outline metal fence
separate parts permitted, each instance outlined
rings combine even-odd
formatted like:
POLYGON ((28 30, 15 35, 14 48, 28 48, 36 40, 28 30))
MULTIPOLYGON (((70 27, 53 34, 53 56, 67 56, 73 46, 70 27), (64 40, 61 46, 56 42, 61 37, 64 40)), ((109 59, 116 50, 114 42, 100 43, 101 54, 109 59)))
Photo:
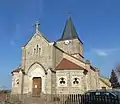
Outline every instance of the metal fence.
POLYGON ((58 102, 58 104, 120 104, 120 98, 115 98, 112 96, 106 96, 102 95, 101 97, 101 95, 97 96, 92 96, 94 95, 90 96, 85 95, 85 96, 78 94, 71 94, 69 95, 57 95, 56 98, 55 96, 53 100, 58 102))
POLYGON ((50 94, 52 95, 47 94, 45 95, 38 96, 34 97, 36 96, 33 97, 32 95, 8 95, 7 99, 6 99, 5 103, 0 103, 1 104, 120 104, 119 100, 115 99, 111 98, 113 97, 107 96, 83 96, 80 94, 50 94), (92 102, 86 102, 89 101, 95 101, 91 103, 92 102))

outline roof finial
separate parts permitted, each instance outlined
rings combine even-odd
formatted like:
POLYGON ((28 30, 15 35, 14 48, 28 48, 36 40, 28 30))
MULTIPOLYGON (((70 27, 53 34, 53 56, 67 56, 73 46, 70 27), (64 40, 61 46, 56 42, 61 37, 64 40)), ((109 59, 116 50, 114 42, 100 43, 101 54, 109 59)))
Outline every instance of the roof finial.
POLYGON ((35 25, 36 29, 36 34, 39 30, 39 26, 40 24, 38 20, 35 25))
POLYGON ((68 14, 68 20, 71 16, 71 13, 69 11, 68 14))

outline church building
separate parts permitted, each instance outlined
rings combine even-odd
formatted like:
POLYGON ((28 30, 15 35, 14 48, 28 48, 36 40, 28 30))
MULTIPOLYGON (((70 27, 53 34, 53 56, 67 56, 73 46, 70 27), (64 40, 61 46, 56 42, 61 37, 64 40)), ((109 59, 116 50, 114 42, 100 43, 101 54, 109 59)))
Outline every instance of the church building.
POLYGON ((12 74, 12 94, 30 94, 34 95, 47 94, 81 94, 85 92, 85 91, 104 88, 108 89, 110 88, 110 84, 107 78, 101 77, 100 74, 100 70, 92 65, 89 60, 85 60, 84 57, 83 52, 84 54, 83 47, 83 43, 79 37, 72 21, 71 16, 68 16, 63 32, 61 38, 57 40, 54 42, 49 41, 39 30, 39 23, 36 23, 36 30, 32 37, 29 40, 25 45, 21 47, 22 51, 22 56, 20 64, 16 69, 11 72, 12 74))

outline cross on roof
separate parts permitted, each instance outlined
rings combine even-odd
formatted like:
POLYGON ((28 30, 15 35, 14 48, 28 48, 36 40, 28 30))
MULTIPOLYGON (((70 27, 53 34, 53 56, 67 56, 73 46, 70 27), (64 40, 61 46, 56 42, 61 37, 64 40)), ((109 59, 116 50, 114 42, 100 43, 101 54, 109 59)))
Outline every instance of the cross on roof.
POLYGON ((40 23, 37 21, 35 25, 36 29, 36 33, 37 32, 39 31, 39 27, 40 23))

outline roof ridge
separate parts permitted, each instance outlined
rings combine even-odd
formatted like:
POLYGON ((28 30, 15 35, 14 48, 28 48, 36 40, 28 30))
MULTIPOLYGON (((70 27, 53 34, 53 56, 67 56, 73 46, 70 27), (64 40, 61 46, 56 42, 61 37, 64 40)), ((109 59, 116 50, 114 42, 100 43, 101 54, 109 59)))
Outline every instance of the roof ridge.
POLYGON ((26 44, 23 45, 22 47, 28 46, 27 45, 32 38, 36 35, 41 36, 45 39, 46 42, 50 43, 50 42, 40 31, 37 33, 35 32, 34 34, 30 36, 26 43, 26 44))

